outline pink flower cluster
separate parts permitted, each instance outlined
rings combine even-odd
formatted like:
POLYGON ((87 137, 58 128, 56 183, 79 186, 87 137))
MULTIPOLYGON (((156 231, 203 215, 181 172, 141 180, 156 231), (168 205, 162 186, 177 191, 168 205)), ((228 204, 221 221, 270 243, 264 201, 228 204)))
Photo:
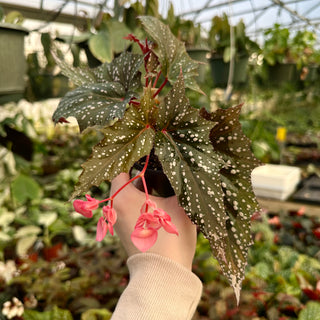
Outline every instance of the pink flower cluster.
POLYGON ((178 232, 175 226, 171 221, 171 217, 163 210, 159 208, 157 208, 156 203, 148 199, 145 202, 141 208, 141 214, 138 219, 135 226, 134 230, 131 235, 131 239, 133 243, 140 251, 144 252, 151 248, 155 243, 157 239, 158 235, 158 230, 162 227, 169 233, 178 235, 178 232), (149 207, 153 211, 149 213, 149 207))
MULTIPOLYGON (((117 219, 117 215, 115 211, 111 206, 108 205, 103 207, 102 212, 103 210, 103 216, 99 220, 97 225, 96 240, 101 242, 106 235, 108 231, 113 235, 114 234, 113 227, 117 219)), ((73 204, 75 211, 79 213, 88 218, 91 218, 93 215, 92 211, 98 208, 100 203, 105 202, 107 199, 100 201, 93 198, 87 194, 86 197, 87 201, 81 200, 74 200, 73 204)))
MULTIPOLYGON (((171 217, 163 210, 157 207, 156 203, 150 200, 147 195, 147 199, 142 206, 140 212, 141 214, 138 219, 131 235, 131 239, 133 243, 140 251, 144 252, 150 249, 156 242, 158 235, 158 231, 162 226, 166 232, 178 235, 177 229, 171 221, 171 217)), ((96 238, 97 241, 102 241, 106 235, 108 230, 112 236, 114 233, 113 227, 116 222, 117 218, 116 212, 112 206, 107 205, 102 208, 103 215, 99 220, 97 225, 96 238)), ((98 208, 100 203, 110 200, 106 199, 100 201, 91 197, 90 195, 86 195, 86 201, 77 199, 73 202, 74 210, 90 219, 93 215, 92 211, 98 208)))

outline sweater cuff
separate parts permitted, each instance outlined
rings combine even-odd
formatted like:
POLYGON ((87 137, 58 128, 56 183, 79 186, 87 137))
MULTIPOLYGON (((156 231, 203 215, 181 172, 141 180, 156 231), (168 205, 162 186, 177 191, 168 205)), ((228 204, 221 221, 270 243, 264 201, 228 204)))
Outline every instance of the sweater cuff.
POLYGON ((166 257, 152 253, 140 253, 132 256, 128 259, 127 263, 130 275, 130 282, 120 298, 115 311, 111 319, 116 320, 187 320, 192 318, 201 297, 202 289, 202 284, 199 278, 188 269, 176 262, 166 257))

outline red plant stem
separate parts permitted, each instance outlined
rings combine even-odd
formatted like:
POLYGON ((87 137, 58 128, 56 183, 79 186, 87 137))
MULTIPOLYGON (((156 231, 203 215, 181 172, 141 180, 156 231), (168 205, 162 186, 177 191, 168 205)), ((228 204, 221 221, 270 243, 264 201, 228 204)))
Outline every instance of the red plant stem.
MULTIPOLYGON (((148 189, 147 188, 146 181, 144 175, 142 176, 141 177, 143 184, 146 196, 146 200, 150 199, 149 198, 148 189)), ((146 210, 147 212, 147 209, 146 210)))
POLYGON ((100 203, 105 202, 110 200, 111 202, 111 208, 113 205, 113 201, 116 196, 128 185, 135 180, 141 177, 143 182, 146 194, 146 198, 148 199, 148 193, 144 177, 145 172, 147 168, 150 156, 149 154, 146 159, 146 162, 143 169, 142 170, 138 175, 132 178, 127 182, 120 188, 110 197, 101 201, 100 202, 100 203))
POLYGON ((156 92, 153 96, 154 99, 161 91, 168 81, 168 80, 167 76, 164 81, 161 86, 160 86, 156 92))
MULTIPOLYGON (((150 155, 148 155, 146 161, 145 165, 141 173, 144 173, 141 176, 141 177, 143 184, 146 197, 146 202, 149 198, 148 190, 147 187, 145 177, 145 175, 144 175, 147 168, 148 163, 149 161, 150 155)), ((146 212, 148 212, 148 204, 146 204, 146 212)))
POLYGON ((161 74, 161 71, 159 71, 154 82, 153 87, 154 88, 155 88, 161 74))
POLYGON ((130 101, 130 104, 137 106, 141 105, 140 104, 140 102, 136 101, 130 101))

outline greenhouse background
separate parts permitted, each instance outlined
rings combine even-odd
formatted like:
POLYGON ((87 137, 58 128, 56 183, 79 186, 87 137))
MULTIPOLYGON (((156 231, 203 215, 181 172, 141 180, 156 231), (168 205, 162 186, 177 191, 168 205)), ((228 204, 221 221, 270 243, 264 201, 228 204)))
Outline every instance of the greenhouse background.
MULTIPOLYGON (((64 62, 75 67, 96 68, 105 63, 109 63, 123 51, 135 50, 123 38, 130 33, 143 35, 137 17, 143 15, 155 16, 169 26, 173 34, 184 43, 189 57, 200 62, 197 79, 203 94, 190 90, 186 92, 192 106, 212 112, 242 104, 240 119, 243 132, 250 139, 252 152, 261 163, 252 173, 252 187, 262 210, 251 217, 253 244, 249 251, 239 307, 233 293, 216 260, 212 257, 207 240, 199 233, 192 271, 202 280, 204 290, 193 320, 223 319, 280 320, 320 320, 320 5, 318 0, 148 0, 144 1, 116 0, 0 0, 0 319, 110 319, 119 298, 129 281, 125 252, 118 237, 106 236, 102 242, 96 242, 96 227, 99 217, 88 220, 76 213, 69 200, 82 170, 81 164, 90 157, 92 148, 102 137, 91 129, 80 134, 76 119, 68 118, 69 124, 53 124, 52 116, 62 98, 77 87, 61 70, 58 60, 62 57, 64 62)), ((92 187, 91 193, 101 199, 109 193, 110 185, 107 181, 99 187, 92 187)))

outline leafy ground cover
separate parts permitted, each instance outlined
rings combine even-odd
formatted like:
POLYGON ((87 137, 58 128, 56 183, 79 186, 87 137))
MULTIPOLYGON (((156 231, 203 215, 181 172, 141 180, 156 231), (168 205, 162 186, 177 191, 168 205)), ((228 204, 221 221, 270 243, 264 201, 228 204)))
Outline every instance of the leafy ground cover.
MULTIPOLYGON (((50 117, 52 108, 40 107, 29 114, 19 109, 16 104, 2 109, 0 123, 0 135, 4 136, 5 124, 25 134, 32 142, 32 160, 28 161, 11 151, 10 145, 0 148, 0 318, 31 319, 108 319, 128 281, 128 274, 125 262, 125 254, 117 238, 106 238, 100 245, 95 242, 95 230, 97 219, 87 220, 74 213, 71 204, 66 202, 81 171, 80 165, 89 155, 92 146, 99 138, 90 132, 80 138, 73 130, 58 129, 54 131, 47 121, 50 117), (34 114, 43 115, 36 118, 34 114)), ((216 261, 211 256, 208 242, 199 235, 196 257, 194 261, 194 271, 204 282, 203 296, 193 320, 224 319, 282 319, 319 320, 320 308, 320 219, 308 217, 308 212, 296 212, 265 212, 254 217, 252 223, 254 246, 250 249, 248 264, 239 307, 237 307, 232 290, 223 276, 216 261)), ((103 184, 100 189, 93 189, 92 193, 97 197, 104 195, 108 192, 108 184, 103 184)))
POLYGON ((195 264, 195 270, 205 283, 204 294, 199 307, 196 319, 306 319, 317 319, 318 315, 313 314, 320 306, 320 295, 319 228, 320 219, 308 217, 300 210, 299 212, 265 213, 255 217, 253 224, 254 244, 250 251, 246 276, 243 284, 242 297, 239 308, 232 300, 232 294, 218 272, 216 263, 208 258, 205 247, 206 243, 199 239, 195 264))

